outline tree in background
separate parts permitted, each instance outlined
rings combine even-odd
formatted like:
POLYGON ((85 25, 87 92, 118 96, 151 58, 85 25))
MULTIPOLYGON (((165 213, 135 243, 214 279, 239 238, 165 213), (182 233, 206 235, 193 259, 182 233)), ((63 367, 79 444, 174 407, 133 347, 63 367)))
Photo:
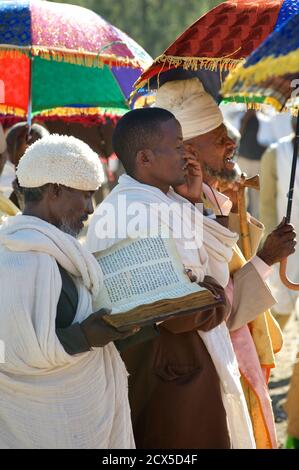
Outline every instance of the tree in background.
POLYGON ((101 15, 105 19, 117 27, 125 32, 143 46, 145 50, 155 58, 163 52, 170 43, 190 25, 203 14, 223 2, 219 0, 60 0, 60 3, 67 3, 80 5, 90 9, 101 15))

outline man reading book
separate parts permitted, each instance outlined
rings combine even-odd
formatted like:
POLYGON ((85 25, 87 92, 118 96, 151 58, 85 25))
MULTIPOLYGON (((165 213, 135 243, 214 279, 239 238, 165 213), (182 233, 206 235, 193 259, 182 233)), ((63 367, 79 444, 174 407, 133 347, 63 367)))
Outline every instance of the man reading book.
MULTIPOLYGON (((166 321, 159 325, 160 331, 159 337, 124 350, 122 355, 129 371, 129 392, 134 432, 137 448, 254 448, 255 444, 250 420, 240 382, 238 368, 225 320, 227 316, 227 309, 222 307, 166 321)), ((201 176, 201 168, 196 159, 184 152, 181 126, 171 113, 164 110, 148 108, 127 113, 118 123, 113 138, 114 149, 128 173, 120 177, 118 184, 102 204, 111 208, 110 217, 118 231, 113 238, 112 232, 107 238, 98 237, 97 224, 101 222, 101 204, 97 210, 88 228, 87 245, 93 252, 103 250, 129 235, 129 210, 126 215, 117 210, 122 197, 126 196, 128 204, 138 202, 144 208, 143 215, 138 221, 146 229, 149 223, 162 222, 163 214, 158 207, 174 207, 175 217, 169 219, 169 229, 172 234, 176 234, 180 207, 185 229, 183 235, 174 237, 182 263, 196 281, 221 294, 229 279, 228 264, 232 256, 232 248, 237 240, 237 235, 203 215, 194 203, 200 202, 194 191, 201 176)))
POLYGON ((17 175, 25 197, 24 213, 5 219, 0 228, 0 344, 5 345, 4 362, 0 364, 0 390, 2 401, 0 412, 1 431, 0 436, 0 448, 17 449, 40 448, 134 448, 134 443, 127 392, 127 372, 113 342, 134 332, 121 333, 104 322, 102 316, 110 312, 103 308, 95 313, 92 304, 102 285, 102 273, 95 259, 75 238, 83 227, 83 223, 93 211, 92 196, 102 181, 102 174, 98 156, 83 142, 73 137, 53 135, 40 139, 27 149, 18 166, 17 175))

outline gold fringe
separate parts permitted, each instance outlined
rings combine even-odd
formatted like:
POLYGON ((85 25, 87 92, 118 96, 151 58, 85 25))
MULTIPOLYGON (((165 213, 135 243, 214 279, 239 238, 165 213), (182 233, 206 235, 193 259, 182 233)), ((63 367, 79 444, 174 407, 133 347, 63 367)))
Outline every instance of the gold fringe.
POLYGON ((156 59, 154 63, 163 63, 163 67, 167 63, 171 67, 182 67, 187 70, 190 69, 192 70, 205 69, 213 71, 220 69, 221 72, 230 70, 234 68, 239 64, 240 60, 238 59, 232 59, 227 56, 225 57, 214 58, 200 57, 189 57, 171 56, 163 54, 156 59))
POLYGON ((54 116, 68 117, 75 116, 86 115, 90 116, 99 115, 110 114, 117 115, 121 116, 127 112, 128 112, 128 109, 114 108, 109 108, 93 107, 85 108, 63 107, 58 107, 51 109, 45 110, 34 114, 42 117, 49 116, 49 117, 54 116))
POLYGON ((239 101, 238 98, 241 98, 243 103, 246 105, 247 109, 253 109, 258 110, 262 109, 262 106, 266 104, 266 105, 270 105, 275 108, 279 113, 281 110, 282 105, 281 104, 276 98, 272 97, 264 97, 263 102, 258 102, 253 100, 260 96, 254 93, 238 92, 235 94, 226 94, 224 98, 231 102, 238 104, 240 103, 240 99, 239 101))
POLYGON ((249 86, 251 84, 258 84, 263 82, 272 77, 278 77, 290 74, 294 74, 299 72, 299 49, 298 49, 286 55, 275 57, 273 56, 267 57, 256 64, 246 68, 240 64, 236 69, 229 74, 225 81, 221 90, 221 94, 225 96, 230 94, 237 83, 241 81, 243 87, 249 86))
POLYGON ((6 46, 4 47, 0 45, 0 59, 3 58, 16 58, 25 57, 23 56, 29 57, 30 55, 30 49, 26 47, 18 49, 10 48, 6 46))
MULTIPOLYGON (((232 59, 227 56, 218 58, 196 57, 188 57, 172 56, 163 54, 157 57, 153 63, 149 68, 151 68, 155 65, 161 63, 162 65, 157 77, 158 89, 160 84, 159 81, 160 75, 164 70, 166 63, 170 67, 182 67, 186 70, 192 69, 191 70, 195 71, 199 69, 204 69, 214 71, 220 70, 220 78, 223 71, 228 71, 234 69, 239 63, 245 59, 232 59)), ((145 71, 141 76, 134 84, 134 89, 137 90, 144 87, 147 82, 149 87, 149 80, 143 79, 143 75, 147 72, 145 71)), ((231 55, 235 54, 240 49, 234 51, 231 55)))
POLYGON ((69 49, 62 49, 54 48, 50 49, 37 46, 32 46, 31 51, 34 56, 38 56, 46 60, 52 60, 90 67, 97 67, 102 68, 104 65, 122 67, 144 68, 143 66, 138 60, 127 57, 122 58, 115 55, 90 53, 83 50, 73 51, 69 49))
POLYGON ((27 57, 34 56, 38 56, 46 60, 54 60, 58 62, 63 62, 90 67, 97 67, 102 68, 104 65, 120 67, 130 67, 138 69, 144 69, 144 64, 137 60, 127 57, 119 57, 115 55, 103 54, 99 54, 88 52, 81 50, 74 51, 70 49, 49 48, 37 46, 23 47, 16 48, 16 46, 9 47, 0 45, 0 57, 7 57, 14 58, 26 55, 27 57))
POLYGON ((20 118, 26 117, 27 113, 27 111, 23 110, 23 109, 5 105, 1 104, 0 105, 0 114, 15 115, 13 116, 22 117, 20 118))

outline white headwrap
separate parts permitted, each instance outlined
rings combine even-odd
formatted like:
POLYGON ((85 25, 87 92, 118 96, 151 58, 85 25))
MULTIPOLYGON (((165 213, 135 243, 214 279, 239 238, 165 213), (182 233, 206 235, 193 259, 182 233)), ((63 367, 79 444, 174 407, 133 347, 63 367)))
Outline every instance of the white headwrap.
POLYGON ((21 187, 33 188, 40 187, 48 183, 59 184, 76 189, 88 191, 93 191, 97 189, 104 180, 104 175, 102 166, 98 156, 87 144, 72 136, 68 136, 53 134, 46 136, 32 144, 25 152, 19 163, 16 173, 21 187))
POLYGON ((215 129, 221 125, 223 121, 223 116, 218 106, 214 100, 205 90, 201 82, 197 78, 166 82, 157 92, 155 106, 165 109, 173 113, 182 126, 183 135, 183 139, 187 140, 200 135, 205 134, 215 129))

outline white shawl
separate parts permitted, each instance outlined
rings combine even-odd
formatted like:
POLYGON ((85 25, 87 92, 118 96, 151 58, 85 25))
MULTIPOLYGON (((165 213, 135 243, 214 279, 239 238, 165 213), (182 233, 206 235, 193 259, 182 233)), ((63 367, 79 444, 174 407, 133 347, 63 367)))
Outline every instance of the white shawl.
MULTIPOLYGON (((99 237, 101 228, 97 225, 101 218, 100 214, 107 212, 110 217, 116 216, 115 227, 122 233, 127 234, 127 220, 122 211, 118 211, 119 196, 126 196, 127 204, 137 202, 143 204, 147 209, 151 208, 151 213, 159 217, 163 224, 171 223, 152 206, 156 204, 162 204, 171 205, 174 201, 180 205, 185 204, 191 211, 184 211, 185 238, 175 238, 177 228, 175 224, 169 227, 174 236, 179 254, 185 267, 189 267, 197 276, 197 281, 202 281, 207 273, 212 276, 224 287, 228 284, 229 276, 229 269, 228 264, 232 256, 232 246, 236 243, 238 236, 213 220, 203 216, 199 210, 171 189, 167 195, 155 187, 142 184, 127 175, 122 175, 119 179, 119 183, 97 209, 89 226, 86 244, 91 251, 100 251, 109 247, 118 242, 119 238, 104 239, 99 237), (195 247, 191 249, 186 249, 191 240, 195 243, 195 247), (193 230, 193 219, 198 225, 198 230, 193 230), (126 224, 120 229, 119 224, 126 224), (203 240, 201 234, 203 229, 203 240)), ((236 359, 226 325, 223 323, 209 332, 198 331, 212 358, 220 379, 224 404, 226 411, 233 448, 254 448, 255 446, 251 423, 240 381, 240 376, 236 359)), ((177 215, 181 216, 181 211, 172 206, 177 215)), ((143 229, 148 229, 148 224, 145 220, 143 229)))
POLYGON ((7 220, 0 230, 0 338, 5 344, 5 363, 0 365, 0 448, 134 448, 127 392, 127 372, 112 342, 103 348, 95 348, 91 351, 71 356, 66 353, 55 334, 55 324, 57 305, 61 290, 61 278, 56 261, 72 275, 78 289, 79 301, 74 323, 82 321, 92 312, 92 300, 102 284, 102 275, 92 255, 73 238, 50 224, 35 217, 18 215, 7 220))

